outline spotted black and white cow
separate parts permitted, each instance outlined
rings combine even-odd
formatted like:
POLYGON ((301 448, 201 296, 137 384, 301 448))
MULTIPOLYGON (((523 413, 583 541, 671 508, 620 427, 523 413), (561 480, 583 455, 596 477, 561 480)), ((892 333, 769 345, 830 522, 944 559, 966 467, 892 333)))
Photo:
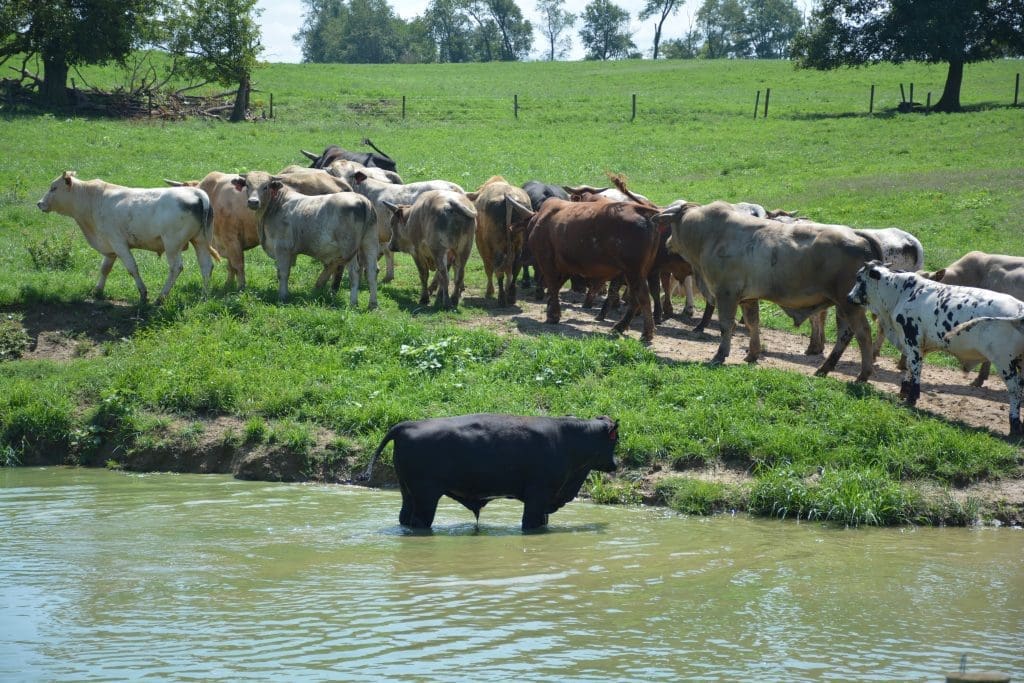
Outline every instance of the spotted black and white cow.
POLYGON ((854 285, 848 296, 849 303, 866 306, 881 319, 888 338, 907 358, 907 368, 903 374, 900 395, 908 405, 914 405, 920 395, 920 377, 924 357, 929 351, 941 350, 952 354, 968 367, 987 360, 1000 368, 1010 396, 1010 434, 1021 434, 1020 410, 1022 387, 1020 371, 1021 357, 1024 353, 1024 336, 1005 334, 1003 339, 989 338, 987 333, 999 326, 991 321, 1024 319, 1024 302, 1008 295, 978 288, 948 285, 930 280, 912 272, 895 271, 873 260, 857 271, 854 285))

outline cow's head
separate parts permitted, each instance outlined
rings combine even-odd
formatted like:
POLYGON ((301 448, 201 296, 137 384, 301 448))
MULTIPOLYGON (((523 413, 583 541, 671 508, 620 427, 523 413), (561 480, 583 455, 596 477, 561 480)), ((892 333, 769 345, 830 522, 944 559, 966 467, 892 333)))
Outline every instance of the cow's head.
MULTIPOLYGON (((680 199, 673 202, 650 218, 650 222, 658 228, 659 232, 663 234, 672 231, 674 227, 679 224, 681 220, 688 210, 698 207, 700 205, 680 199)), ((680 253, 674 244, 671 236, 666 241, 666 247, 673 253, 679 254, 680 253)))
POLYGON ((389 244, 390 251, 401 251, 400 244, 400 238, 402 230, 402 226, 406 225, 412 208, 412 205, 400 205, 384 200, 382 203, 391 214, 390 226, 391 230, 391 238, 389 244))
POLYGON ((60 211, 65 205, 67 200, 70 196, 73 188, 73 180, 76 175, 76 171, 66 171, 52 182, 47 192, 37 203, 37 207, 44 212, 48 212, 52 210, 60 211))
POLYGON ((867 305, 869 297, 868 289, 871 281, 879 281, 882 277, 882 272, 881 270, 884 266, 881 261, 874 260, 867 263, 857 271, 853 287, 847 295, 847 302, 856 305, 867 305))
POLYGON ((592 464, 593 469, 606 472, 614 472, 617 468, 617 464, 614 458, 614 451, 617 445, 619 437, 618 428, 620 423, 608 416, 599 416, 596 421, 604 423, 602 431, 605 439, 607 439, 608 448, 602 448, 598 461, 592 464))
POLYGON ((264 207, 266 202, 284 185, 279 177, 273 177, 265 172, 253 171, 233 177, 230 182, 235 189, 246 194, 247 207, 252 210, 258 210, 264 207), (276 189, 270 187, 272 180, 277 182, 276 189))

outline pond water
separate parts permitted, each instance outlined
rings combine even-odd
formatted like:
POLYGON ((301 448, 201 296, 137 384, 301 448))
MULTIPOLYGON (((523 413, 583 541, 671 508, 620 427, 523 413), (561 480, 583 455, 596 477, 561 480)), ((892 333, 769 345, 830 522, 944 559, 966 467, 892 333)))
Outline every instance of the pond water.
POLYGON ((658 509, 607 507, 576 501, 552 516, 548 533, 520 534, 521 504, 498 500, 485 509, 478 529, 469 511, 443 498, 432 535, 410 534, 397 525, 399 493, 353 487, 244 482, 221 476, 122 473, 83 469, 0 469, 0 680, 98 680, 150 678, 172 680, 596 680, 940 680, 967 655, 968 669, 997 669, 1024 678, 1024 531, 1012 529, 847 529, 727 516, 695 519, 658 509))

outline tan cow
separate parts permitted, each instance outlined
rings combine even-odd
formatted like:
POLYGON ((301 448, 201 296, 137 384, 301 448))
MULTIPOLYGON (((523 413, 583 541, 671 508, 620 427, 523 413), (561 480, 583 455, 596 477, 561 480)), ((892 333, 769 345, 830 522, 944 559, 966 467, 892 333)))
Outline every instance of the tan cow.
POLYGON ((476 227, 477 210, 465 194, 447 190, 435 190, 422 193, 412 205, 396 205, 385 201, 386 207, 393 213, 390 249, 411 254, 417 267, 421 282, 420 304, 427 304, 429 300, 428 276, 431 269, 436 271, 435 279, 431 286, 439 288, 435 305, 444 308, 456 308, 464 285, 464 271, 472 248, 476 227), (454 286, 450 296, 448 289, 449 282, 448 271, 454 267, 454 286))
MULTIPOLYGON (((1019 300, 1024 300, 1024 258, 998 254, 991 254, 979 251, 973 251, 966 254, 946 267, 934 272, 922 272, 921 275, 935 281, 947 284, 980 288, 1011 295, 1019 300)), ((991 363, 983 362, 978 374, 971 386, 980 387, 990 375, 991 363)))
MULTIPOLYGON (((212 171, 200 181, 182 181, 164 180, 171 186, 197 186, 206 192, 213 208, 213 243, 218 252, 227 260, 228 274, 225 286, 231 286, 237 274, 239 289, 245 289, 246 285, 244 251, 259 245, 255 214, 247 206, 247 196, 231 183, 237 175, 212 171)), ((302 167, 287 167, 281 178, 286 185, 300 193, 312 196, 352 190, 346 182, 321 170, 302 167)), ((269 174, 263 173, 269 179, 269 174)))
POLYGON ((834 304, 837 311, 837 343, 816 374, 822 377, 833 369, 852 338, 856 337, 861 350, 862 362, 857 382, 867 381, 873 369, 871 332, 863 307, 847 301, 847 294, 860 267, 878 255, 870 242, 850 229, 804 222, 789 224, 737 212, 730 203, 716 202, 709 205, 682 204, 666 209, 657 218, 670 222, 672 233, 668 246, 689 262, 710 293, 718 309, 721 342, 711 364, 723 364, 730 353, 737 307, 742 305, 750 335, 750 345, 745 361, 754 363, 760 354, 758 299, 765 299, 780 305, 796 324, 834 304))
POLYGON ((403 180, 396 172, 374 167, 368 167, 358 162, 345 159, 337 159, 324 168, 325 171, 354 185, 354 177, 356 172, 362 171, 367 177, 393 184, 403 184, 403 180))
POLYGON ((532 213, 527 214, 522 211, 521 206, 529 207, 531 203, 529 195, 521 188, 510 184, 500 176, 492 176, 476 191, 467 195, 475 204, 478 215, 477 222, 476 243, 487 278, 486 298, 495 295, 494 280, 496 276, 498 301, 499 306, 513 305, 516 301, 516 278, 522 263, 522 254, 526 237, 525 232, 526 223, 532 213))

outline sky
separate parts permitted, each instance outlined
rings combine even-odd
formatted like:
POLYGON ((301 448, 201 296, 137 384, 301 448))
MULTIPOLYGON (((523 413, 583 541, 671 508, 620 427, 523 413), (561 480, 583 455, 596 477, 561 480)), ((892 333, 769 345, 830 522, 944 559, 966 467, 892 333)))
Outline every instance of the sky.
MULTIPOLYGON (((299 0, 260 0, 257 4, 262 13, 259 19, 262 31, 262 40, 265 50, 260 58, 270 62, 301 62, 301 52, 299 46, 291 40, 302 24, 305 5, 299 0)), ((632 38, 637 47, 645 56, 649 56, 652 48, 656 17, 641 22, 636 18, 640 9, 644 4, 643 0, 617 0, 616 4, 630 13, 632 38)), ((689 30, 702 0, 684 0, 678 13, 667 20, 663 29, 662 40, 680 38, 689 30)), ((423 14, 429 0, 388 0, 391 6, 398 15, 407 20, 423 14)), ((535 0, 517 0, 526 18, 536 27, 539 23, 535 10, 535 0)), ((568 58, 574 60, 581 60, 586 52, 580 44, 577 27, 572 33, 573 45, 568 58)), ((564 9, 578 15, 591 0, 565 0, 564 9)), ((543 37, 535 31, 533 58, 540 58, 544 47, 543 37)), ((810 0, 798 0, 797 5, 805 9, 810 5, 810 0)))

